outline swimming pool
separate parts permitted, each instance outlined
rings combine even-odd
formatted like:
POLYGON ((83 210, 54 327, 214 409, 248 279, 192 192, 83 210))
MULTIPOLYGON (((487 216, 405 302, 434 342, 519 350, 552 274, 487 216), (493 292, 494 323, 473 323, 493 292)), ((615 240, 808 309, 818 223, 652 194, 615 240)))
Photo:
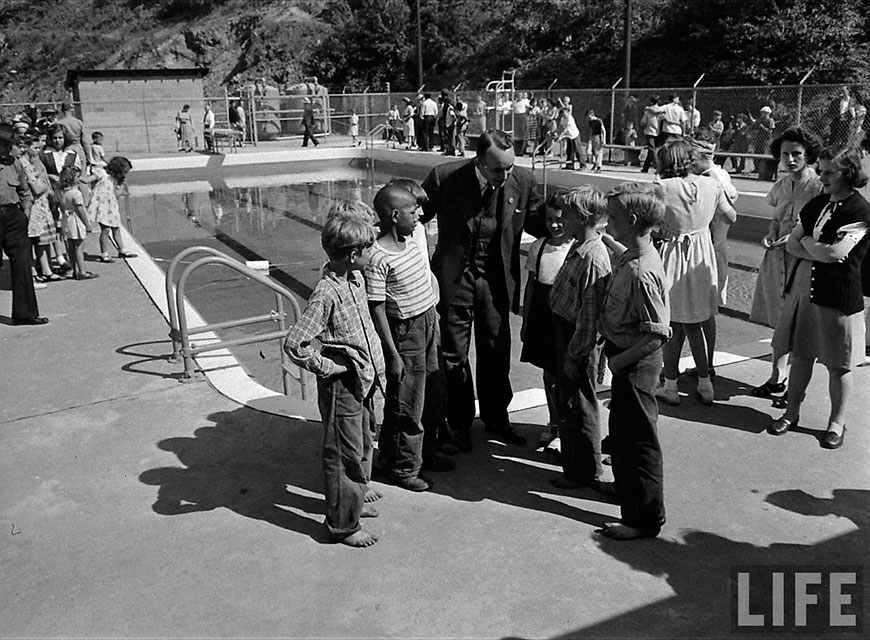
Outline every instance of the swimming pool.
MULTIPOLYGON (((378 189, 397 174, 368 171, 357 162, 342 161, 256 167, 257 173, 225 172, 200 172, 131 174, 128 228, 164 272, 177 254, 191 246, 210 246, 240 260, 267 260, 270 265, 269 275, 293 293, 302 308, 318 280, 325 258, 320 243, 320 230, 332 201, 346 199, 371 203, 378 189)), ((274 294, 244 276, 214 264, 193 272, 186 289, 187 298, 210 324, 264 313, 274 308, 274 294)), ((280 356, 277 341, 231 348, 249 375, 263 386, 276 391, 282 391, 280 356)), ((221 339, 231 339, 277 329, 264 324, 220 330, 221 339)), ((425 174, 425 168, 402 172, 420 180, 425 174)))

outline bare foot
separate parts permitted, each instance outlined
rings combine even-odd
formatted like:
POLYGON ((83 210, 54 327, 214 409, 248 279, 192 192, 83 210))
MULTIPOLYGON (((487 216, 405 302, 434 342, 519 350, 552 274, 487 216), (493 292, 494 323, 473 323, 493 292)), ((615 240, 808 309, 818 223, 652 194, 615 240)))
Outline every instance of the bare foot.
POLYGON ((368 504, 365 504, 362 509, 360 517, 365 518, 375 518, 379 516, 379 511, 375 507, 368 504))
POLYGON ((360 530, 339 541, 348 546, 360 548, 369 547, 375 544, 379 540, 375 535, 365 531, 360 530))
POLYGON ((369 503, 374 502, 382 498, 383 494, 377 490, 373 488, 368 488, 365 494, 364 498, 364 502, 369 503))
POLYGON ((626 541, 638 539, 655 537, 658 533, 654 534, 638 529, 636 529, 620 523, 606 523, 599 532, 608 537, 614 540, 622 541, 626 541))

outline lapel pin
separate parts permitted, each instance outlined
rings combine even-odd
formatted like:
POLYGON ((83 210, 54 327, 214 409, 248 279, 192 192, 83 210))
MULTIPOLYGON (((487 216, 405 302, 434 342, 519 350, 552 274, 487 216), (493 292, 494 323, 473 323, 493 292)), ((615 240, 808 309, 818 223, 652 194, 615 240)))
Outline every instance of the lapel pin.
POLYGON ((513 204, 514 200, 514 198, 513 197, 509 197, 509 201, 508 199, 509 204, 513 204))

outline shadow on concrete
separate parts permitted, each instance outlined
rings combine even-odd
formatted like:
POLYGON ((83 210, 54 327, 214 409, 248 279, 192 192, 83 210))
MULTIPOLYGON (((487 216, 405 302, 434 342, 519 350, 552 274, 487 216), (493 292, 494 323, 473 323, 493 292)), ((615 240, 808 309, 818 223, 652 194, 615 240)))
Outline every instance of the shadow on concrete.
POLYGON ((231 411, 211 413, 208 417, 215 425, 197 429, 191 437, 175 437, 160 441, 157 446, 176 455, 181 466, 157 468, 145 471, 138 477, 144 484, 158 487, 158 496, 152 508, 156 514, 171 516, 224 508, 243 516, 306 535, 321 543, 329 543, 330 539, 322 524, 323 503, 320 464, 320 425, 270 416, 245 408, 231 411))
POLYGON ((116 349, 116 353, 138 359, 125 364, 120 368, 126 372, 146 375, 169 379, 181 380, 183 376, 183 363, 172 363, 168 361, 172 351, 171 340, 153 341, 135 343, 122 346, 116 349), (174 371, 167 372, 171 367, 174 371))
MULTIPOLYGON (((870 540, 870 490, 836 489, 830 498, 820 498, 798 490, 777 491, 768 495, 764 501, 783 510, 808 517, 838 517, 848 519, 857 526, 854 530, 814 544, 777 544, 761 547, 700 531, 688 531, 681 542, 659 539, 620 543, 601 536, 595 539, 602 550, 636 570, 666 579, 675 592, 672 597, 625 613, 597 624, 568 632, 557 638, 648 638, 652 637, 707 638, 732 637, 731 568, 735 566, 834 567, 858 566, 863 562, 870 540)), ((800 630, 800 637, 863 637, 861 629, 852 627, 833 628, 813 624, 823 620, 825 616, 808 616, 808 626, 800 630)), ((770 621, 771 588, 755 585, 750 593, 752 612, 763 612, 766 605, 770 621)), ((859 589, 853 593, 852 605, 843 612, 867 612, 859 589)), ((739 630, 736 637, 783 637, 786 627, 776 633, 747 633, 746 629, 739 630)), ((827 612, 823 587, 810 587, 818 590, 820 611, 827 612)))
MULTIPOLYGON (((526 509, 549 513, 599 528, 615 517, 563 502, 559 499, 562 495, 572 500, 579 499, 607 504, 616 504, 612 497, 588 488, 565 491, 552 487, 549 481, 561 474, 561 468, 552 457, 536 452, 531 444, 524 447, 506 445, 485 432, 480 422, 476 420, 471 430, 474 447, 471 453, 455 455, 456 469, 448 473, 422 473, 434 482, 433 492, 467 502, 489 500, 526 509)), ((529 443, 537 442, 542 426, 512 422, 513 426, 525 435, 529 443)))
POLYGON ((733 396, 750 395, 751 387, 743 382, 717 375, 714 382, 716 407, 703 406, 696 392, 697 379, 691 376, 681 376, 678 383, 681 397, 680 406, 673 407, 661 402, 658 404, 661 415, 695 423, 724 427, 752 433, 762 433, 771 421, 771 415, 750 407, 727 403, 733 396))

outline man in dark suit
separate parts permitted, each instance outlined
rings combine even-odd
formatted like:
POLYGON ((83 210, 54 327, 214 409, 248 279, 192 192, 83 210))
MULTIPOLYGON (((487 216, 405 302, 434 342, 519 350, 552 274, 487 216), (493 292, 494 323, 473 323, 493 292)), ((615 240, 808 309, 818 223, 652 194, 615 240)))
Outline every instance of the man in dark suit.
POLYGON ((513 444, 523 446, 527 440, 510 424, 507 409, 513 395, 509 378, 511 338, 509 311, 519 312, 520 266, 520 241, 523 230, 539 236, 545 233, 544 215, 533 174, 522 168, 514 167, 514 154, 511 136, 502 131, 492 130, 479 136, 475 158, 470 161, 435 166, 422 185, 429 197, 421 220, 425 222, 438 215, 438 240, 432 260, 432 269, 440 288, 441 339, 446 368, 447 420, 455 432, 460 451, 471 451, 470 428, 475 415, 474 390, 468 358, 472 327, 475 337, 477 364, 477 388, 481 417, 488 431, 513 444))

